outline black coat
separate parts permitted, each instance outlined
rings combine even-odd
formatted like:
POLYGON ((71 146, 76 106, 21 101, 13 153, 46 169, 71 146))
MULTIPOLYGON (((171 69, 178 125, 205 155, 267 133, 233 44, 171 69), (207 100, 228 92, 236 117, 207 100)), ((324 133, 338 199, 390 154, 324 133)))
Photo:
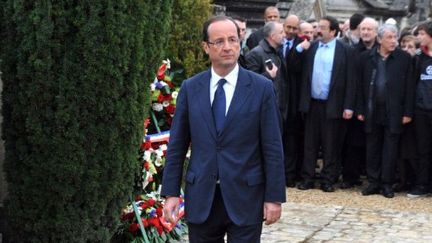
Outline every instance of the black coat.
MULTIPOLYGON (((353 64, 352 49, 337 39, 336 44, 329 93, 326 105, 326 117, 329 119, 333 119, 342 118, 343 112, 345 109, 354 110, 355 106, 355 99, 356 83, 353 79, 353 64)), ((312 43, 312 45, 306 53, 303 63, 301 97, 299 110, 304 113, 308 113, 310 108, 311 98, 311 92, 312 76, 313 72, 315 55, 319 45, 319 41, 312 43)))
POLYGON ((283 121, 287 119, 289 103, 288 94, 288 86, 285 80, 286 72, 285 62, 280 58, 279 53, 279 49, 275 49, 271 47, 266 39, 263 39, 257 46, 246 54, 245 61, 245 65, 247 69, 260 74, 272 80, 276 91, 278 102, 279 107, 283 121), (278 71, 275 78, 271 78, 265 68, 265 60, 271 59, 274 64, 278 67, 278 71))
POLYGON ((304 41, 297 37, 296 36, 293 42, 293 45, 290 50, 286 53, 285 57, 286 69, 286 80, 288 83, 289 100, 289 104, 290 104, 288 117, 293 118, 297 116, 299 105, 300 95, 301 91, 302 63, 303 57, 306 52, 306 50, 300 53, 296 50, 297 45, 304 41))
MULTIPOLYGON (((402 116, 412 117, 415 93, 414 82, 412 81, 413 75, 413 63, 409 54, 399 49, 395 49, 387 58, 386 65, 386 75, 387 81, 385 84, 387 97, 386 98, 386 111, 388 116, 390 133, 402 133, 402 116)), ((373 115, 376 104, 374 95, 374 91, 369 89, 374 88, 371 84, 372 79, 375 79, 377 67, 376 57, 378 46, 368 51, 362 53, 359 59, 358 68, 359 81, 358 94, 358 102, 357 113, 365 116, 365 131, 370 133, 374 120, 373 115)))
POLYGON ((251 50, 257 46, 258 44, 259 46, 259 42, 265 38, 263 31, 263 27, 260 28, 251 34, 249 36, 246 41, 246 46, 251 50))

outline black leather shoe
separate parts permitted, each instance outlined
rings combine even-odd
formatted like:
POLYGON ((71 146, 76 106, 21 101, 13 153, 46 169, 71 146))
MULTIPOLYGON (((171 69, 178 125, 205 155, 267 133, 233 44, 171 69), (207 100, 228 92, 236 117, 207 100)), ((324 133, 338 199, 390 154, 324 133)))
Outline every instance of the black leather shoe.
POLYGON ((365 196, 369 195, 378 194, 380 193, 380 188, 378 186, 374 185, 370 185, 362 191, 362 195, 365 196))
POLYGON ((286 187, 289 187, 294 188, 296 185, 295 181, 291 180, 287 180, 286 183, 286 187))
POLYGON ((394 196, 394 192, 392 188, 393 187, 388 186, 384 186, 386 187, 383 187, 382 191, 382 195, 387 198, 393 198, 394 196))
POLYGON ((332 184, 328 183, 322 183, 320 187, 321 190, 325 192, 334 192, 335 190, 335 189, 332 184))
POLYGON ((301 190, 306 190, 313 189, 314 187, 314 183, 312 182, 302 182, 296 187, 301 190))

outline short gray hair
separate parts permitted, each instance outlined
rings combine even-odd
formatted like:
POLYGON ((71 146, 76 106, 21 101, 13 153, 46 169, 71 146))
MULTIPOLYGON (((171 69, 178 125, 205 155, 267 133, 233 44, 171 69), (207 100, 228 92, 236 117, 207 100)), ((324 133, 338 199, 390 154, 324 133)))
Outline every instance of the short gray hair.
POLYGON ((378 28, 378 32, 377 35, 379 39, 383 39, 382 38, 385 32, 391 32, 396 33, 397 36, 398 34, 398 30, 396 26, 394 25, 389 24, 385 24, 383 25, 378 28))
POLYGON ((276 24, 275 22, 271 21, 272 22, 268 22, 264 25, 263 30, 263 34, 265 38, 270 37, 273 31, 275 30, 276 24))

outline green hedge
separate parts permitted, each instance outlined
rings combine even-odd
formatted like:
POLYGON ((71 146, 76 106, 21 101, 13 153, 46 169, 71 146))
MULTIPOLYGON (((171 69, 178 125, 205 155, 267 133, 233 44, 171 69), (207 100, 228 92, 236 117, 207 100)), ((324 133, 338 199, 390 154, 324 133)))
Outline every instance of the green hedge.
POLYGON ((115 0, 71 1, 30 1, 0 0, 1 31, 0 48, 3 88, 3 137, 5 141, 5 168, 9 192, 9 196, 5 204, 10 242, 108 242, 116 228, 120 210, 125 204, 132 189, 137 149, 142 138, 145 101, 149 80, 153 79, 155 70, 164 55, 162 50, 167 42, 165 37, 170 30, 172 0, 133 1, 115 0))
POLYGON ((172 58, 175 64, 179 64, 184 68, 186 77, 190 77, 195 74, 202 71, 208 67, 209 62, 201 45, 202 39, 202 27, 204 22, 211 16, 212 10, 211 3, 210 5, 211 0, 174 0, 173 23, 173 29, 170 36, 170 40, 168 48, 168 57, 172 58))

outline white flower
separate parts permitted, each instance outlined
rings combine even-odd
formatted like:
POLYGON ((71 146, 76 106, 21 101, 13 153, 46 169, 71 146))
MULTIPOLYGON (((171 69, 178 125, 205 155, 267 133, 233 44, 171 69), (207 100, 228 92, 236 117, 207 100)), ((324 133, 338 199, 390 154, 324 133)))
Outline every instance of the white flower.
POLYGON ((143 157, 144 161, 150 161, 151 157, 151 151, 146 150, 145 152, 144 150, 144 154, 143 157))
POLYGON ((173 99, 176 99, 178 95, 178 93, 179 92, 175 91, 174 92, 173 91, 171 95, 173 99))
POLYGON ((167 65, 167 69, 170 69, 171 68, 170 64, 170 60, 169 59, 161 61, 167 65))
POLYGON ((159 103, 153 103, 152 105, 152 109, 155 111, 159 112, 163 110, 163 105, 159 103))
POLYGON ((167 145, 165 144, 163 144, 159 146, 159 149, 163 151, 167 150, 167 145))

